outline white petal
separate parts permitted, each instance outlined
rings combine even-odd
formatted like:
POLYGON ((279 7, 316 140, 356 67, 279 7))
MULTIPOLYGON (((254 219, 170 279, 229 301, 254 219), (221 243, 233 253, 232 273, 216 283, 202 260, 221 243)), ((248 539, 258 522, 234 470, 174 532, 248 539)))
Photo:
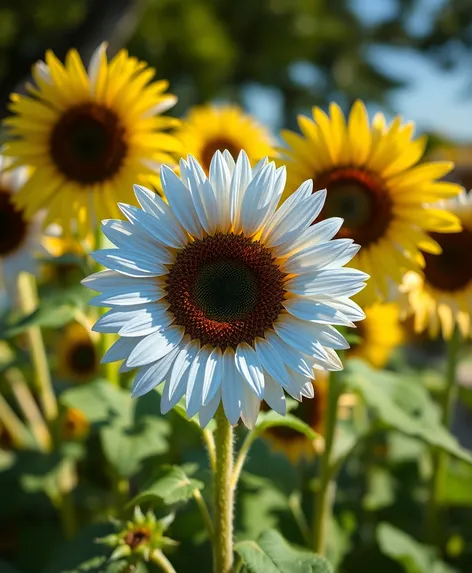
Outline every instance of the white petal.
POLYGON ((202 237, 202 227, 199 219, 189 189, 183 183, 179 177, 167 166, 162 166, 160 173, 161 179, 165 194, 174 214, 184 229, 190 234, 195 237, 202 237))
POLYGON ((294 238, 298 237, 309 225, 311 225, 320 212, 323 206, 325 198, 325 193, 322 191, 316 193, 296 204, 288 211, 286 215, 268 235, 265 241, 266 245, 272 247, 288 242, 292 242, 294 238))
POLYGON ((146 366, 142 366, 138 371, 134 380, 131 392, 133 398, 141 396, 145 394, 163 382, 179 350, 178 346, 170 352, 162 358, 151 364, 146 366))
POLYGON ((214 396, 208 404, 204 404, 201 408, 199 412, 199 422, 201 427, 204 428, 208 425, 209 421, 213 418, 220 403, 221 399, 221 392, 219 388, 214 396))
POLYGON ((134 312, 120 330, 119 333, 121 336, 128 337, 145 336, 169 326, 175 319, 172 313, 166 311, 168 304, 167 302, 158 302, 141 308, 143 310, 134 312))
POLYGON ((272 409, 284 417, 286 414, 286 401, 284 391, 281 385, 269 375, 265 375, 264 400, 268 405, 272 409))
POLYGON ((88 73, 91 93, 94 94, 96 89, 96 84, 101 66, 103 60, 106 60, 106 50, 108 45, 106 42, 102 42, 94 52, 91 58, 88 68, 88 73))
POLYGON ((223 355, 224 368, 222 382, 222 397, 225 414, 230 424, 235 425, 238 421, 240 417, 242 404, 242 388, 244 383, 239 373, 236 368, 234 351, 228 347, 225 351, 223 355))
POLYGON ((185 394, 187 382, 187 377, 185 374, 178 380, 178 386, 174 390, 173 395, 169 394, 169 381, 166 382, 161 396, 161 401, 160 408, 163 415, 167 414, 170 410, 176 406, 185 394))
POLYGON ((132 367, 145 365, 156 361, 166 355, 178 345, 183 338, 184 332, 182 328, 178 327, 171 327, 162 331, 157 331, 147 336, 140 342, 136 346, 130 354, 126 362, 127 365, 132 367))
POLYGON ((343 266, 338 263, 339 259, 352 244, 354 242, 350 239, 340 239, 322 243, 302 250, 291 256, 281 265, 281 269, 288 274, 297 273, 320 269, 334 262, 337 267, 343 266))
POLYGON ((235 168, 235 161, 233 157, 230 152, 226 149, 225 149, 222 154, 224 159, 226 163, 231 176, 232 175, 235 168))
POLYGON ((210 355, 210 351, 209 347, 202 347, 194 359, 190 367, 187 385, 186 398, 186 406, 187 416, 191 419, 199 410, 203 404, 203 396, 202 396, 206 365, 208 359, 210 355))
POLYGON ((266 157, 258 161, 254 167, 252 169, 252 178, 254 178, 268 163, 268 158, 266 157))
POLYGON ((294 348, 286 343, 274 332, 269 332, 264 335, 266 339, 287 366, 307 377, 312 377, 313 373, 313 362, 311 356, 307 356, 294 349, 294 348))
POLYGON ((238 156, 232 177, 230 187, 230 216, 233 228, 236 232, 240 231, 241 203, 244 196, 244 193, 252 177, 252 172, 250 163, 247 155, 243 149, 238 156))
POLYGON ((288 256, 308 247, 314 246, 320 243, 330 240, 336 235, 345 221, 341 218, 332 217, 310 226, 298 237, 291 242, 277 246, 273 250, 274 254, 279 257, 284 256, 288 256))
POLYGON ((310 399, 314 398, 315 392, 313 384, 313 379, 308 380, 304 377, 296 372, 290 371, 291 376, 293 380, 299 388, 299 393, 298 398, 300 399, 303 397, 310 399))
POLYGON ((179 385, 181 379, 189 368, 200 349, 199 341, 193 340, 181 348, 175 360, 169 379, 169 386, 168 388, 169 396, 172 396, 175 390, 179 385))
POLYGON ((238 372, 247 383, 251 389, 259 399, 263 399, 264 379, 261 363, 255 350, 248 343, 242 343, 237 346, 235 356, 235 361, 238 372))
POLYGON ((285 364, 276 349, 272 346, 268 340, 258 337, 255 341, 255 350, 259 358, 261 364, 265 371, 269 373, 273 379, 283 386, 288 386, 290 383, 288 373, 285 364))
POLYGON ((300 296, 296 296, 283 301, 283 305, 288 312, 297 318, 304 320, 316 322, 322 324, 328 324, 348 326, 352 327, 355 325, 343 313, 328 305, 306 297, 300 296))
POLYGON ((280 337, 285 342, 302 353, 320 360, 326 360, 327 356, 323 348, 317 340, 313 338, 313 334, 312 329, 313 323, 302 321, 291 316, 281 314, 274 325, 275 331, 280 337))
POLYGON ((343 266, 354 258, 354 256, 360 251, 361 245, 353 244, 338 258, 325 266, 324 268, 338 268, 343 266))
POLYGON ((155 278, 140 278, 130 277, 111 270, 104 270, 93 274, 83 279, 81 283, 88 288, 97 291, 102 292, 108 290, 114 291, 118 289, 128 289, 126 288, 134 289, 135 287, 152 285, 156 283, 155 278))
POLYGON ((230 186, 231 176, 227 165, 220 151, 217 151, 214 155, 210 163, 209 178, 214 191, 218 207, 218 230, 223 232, 227 231, 231 224, 230 215, 230 186))
POLYGON ((145 253, 157 259, 157 261, 164 264, 173 262, 173 257, 171 252, 161 243, 159 243, 147 235, 140 232, 138 227, 127 221, 109 219, 102 221, 102 231, 111 242, 116 246, 122 249, 136 249, 136 251, 145 253))
MULTIPOLYGON (((192 168, 187 168, 187 176, 188 184, 195 209, 201 225, 208 234, 212 234, 216 231, 218 209, 215 195, 211 184, 203 172, 195 172, 192 168)), ((181 161, 181 174, 182 172, 182 165, 183 161, 181 161)))
POLYGON ((319 295, 342 296, 348 296, 347 292, 358 286, 362 289, 362 284, 369 276, 362 272, 351 268, 343 268, 339 269, 324 269, 308 274, 299 275, 287 281, 286 286, 291 293, 310 296, 319 295))
POLYGON ((135 252, 122 249, 104 249, 92 253, 92 257, 100 264, 128 276, 137 277, 154 277, 166 274, 167 269, 155 259, 145 254, 135 252))
POLYGON ((212 351, 207 361, 205 369, 205 376, 202 393, 202 401, 204 405, 211 401, 213 397, 220 387, 221 381, 223 374, 223 357, 221 349, 219 347, 215 347, 212 351))
POLYGON ((122 310, 112 309, 99 318, 92 328, 93 331, 101 333, 118 333, 121 328, 133 317, 135 313, 141 313, 142 307, 138 306, 130 306, 122 310))
POLYGON ((286 199, 268 222, 262 234, 261 240, 265 243, 267 238, 280 223, 284 220, 294 207, 298 205, 303 201, 307 199, 312 195, 313 187, 313 182, 311 179, 306 181, 291 195, 286 199))
POLYGON ((260 407, 260 399, 256 397, 247 385, 243 385, 242 397, 241 414, 241 418, 243 422, 249 429, 253 428, 256 422, 258 415, 260 407))
POLYGON ((101 363, 107 363, 114 362, 126 359, 129 355, 132 350, 139 341, 139 339, 135 338, 118 338, 110 347, 101 359, 101 363))
POLYGON ((354 322, 365 319, 365 313, 358 304, 346 297, 340 297, 334 298, 318 296, 317 300, 326 305, 340 312, 346 316, 346 317, 354 322))
POLYGON ((273 214, 276 204, 274 206, 273 196, 275 176, 275 164, 271 162, 259 172, 255 178, 248 184, 241 203, 241 229, 246 236, 252 236, 260 229, 262 224, 273 214), (272 211, 269 210, 272 206, 272 211))
POLYGON ((186 244, 187 237, 182 227, 178 224, 174 223, 173 216, 168 205, 164 205, 165 214, 158 216, 155 214, 150 214, 134 206, 118 203, 119 208, 129 221, 158 241, 168 246, 176 248, 181 247, 186 244))
POLYGON ((94 306, 105 307, 136 305, 147 304, 157 301, 165 297, 166 292, 156 284, 143 286, 137 285, 131 285, 124 288, 109 290, 102 294, 96 296, 89 300, 89 304, 94 306))
POLYGON ((171 94, 167 94, 160 102, 154 106, 148 109, 143 113, 141 117, 146 118, 151 117, 155 115, 161 114, 173 107, 174 107, 177 102, 178 98, 171 94))

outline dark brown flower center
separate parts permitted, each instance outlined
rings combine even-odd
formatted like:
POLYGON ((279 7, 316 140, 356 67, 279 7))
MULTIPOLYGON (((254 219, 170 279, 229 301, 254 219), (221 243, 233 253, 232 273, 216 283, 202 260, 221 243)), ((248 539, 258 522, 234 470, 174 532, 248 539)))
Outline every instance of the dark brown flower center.
POLYGON ((12 253, 21 246, 27 234, 28 228, 28 224, 23 215, 23 211, 16 208, 11 199, 11 192, 7 190, 0 188, 0 257, 5 257, 12 253))
POLYGON ((114 112, 107 108, 95 103, 85 103, 70 109, 59 119, 52 132, 50 140, 50 148, 52 157, 56 165, 64 176, 81 184, 90 184, 102 182, 111 178, 118 172, 127 153, 127 145, 125 139, 125 129, 114 112))
POLYGON ((233 141, 228 138, 222 137, 217 137, 210 140, 206 143, 201 152, 201 158, 202 166, 208 175, 210 167, 210 165, 213 156, 218 150, 222 152, 225 150, 229 151, 233 158, 236 160, 241 148, 235 145, 233 141))
POLYGON ((96 351, 92 342, 93 341, 81 341, 74 344, 70 350, 69 357, 69 366, 72 372, 79 375, 91 375, 95 373, 97 369, 97 358, 96 351))
MULTIPOLYGON (((316 387, 315 381, 315 394, 313 399, 305 398, 298 404, 296 408, 289 412, 307 424, 317 432, 322 431, 322 423, 324 419, 325 405, 325 394, 322 389, 316 387)), ((291 428, 284 426, 273 426, 267 430, 268 433, 280 439, 288 442, 305 438, 301 433, 291 428)), ((265 411, 271 410, 264 400, 261 404, 261 409, 265 411)))
POLYGON ((436 255, 424 253, 426 264, 424 270, 424 274, 427 282, 432 286, 440 290, 454 292, 466 287, 472 279, 472 264, 471 260, 472 246, 472 232, 468 230, 464 230, 459 233, 442 234, 433 232, 429 235, 439 243, 443 250, 440 255, 436 255))
POLYGON ((125 543, 132 549, 135 549, 141 545, 149 541, 151 537, 150 531, 146 528, 139 528, 127 532, 124 538, 125 543))
POLYGON ((344 219, 344 223, 337 236, 351 238, 364 247, 375 242, 384 235, 392 218, 392 202, 383 182, 375 174, 356 168, 340 168, 331 172, 321 175, 314 179, 314 190, 327 188, 327 199, 321 214, 321 218, 340 217, 344 219))
POLYGON ((276 264, 269 250, 260 243, 239 235, 218 233, 189 244, 177 255, 176 260, 169 273, 166 287, 170 310, 175 316, 175 324, 183 326, 192 339, 199 339, 202 345, 207 344, 224 348, 228 346, 234 347, 243 342, 252 343, 257 336, 263 336, 267 329, 271 328, 281 311, 285 292, 283 282, 285 276, 276 264))

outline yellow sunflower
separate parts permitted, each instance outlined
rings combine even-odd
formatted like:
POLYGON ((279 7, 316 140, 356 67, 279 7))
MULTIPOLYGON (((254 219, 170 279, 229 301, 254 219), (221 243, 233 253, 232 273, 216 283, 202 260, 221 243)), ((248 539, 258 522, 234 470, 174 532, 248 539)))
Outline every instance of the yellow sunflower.
POLYGON ((275 154, 272 137, 268 130, 248 114, 243 112, 239 107, 232 105, 218 106, 210 105, 193 107, 175 132, 175 136, 179 139, 183 151, 187 154, 193 155, 208 174, 211 159, 217 150, 223 151, 228 150, 235 159, 243 148, 253 164, 264 157, 271 157, 275 154))
MULTIPOLYGON (((307 459, 311 459, 322 447, 321 441, 314 442, 302 434, 290 428, 282 426, 270 427, 265 431, 264 436, 274 451, 280 451, 286 454, 293 464, 303 458, 307 459)), ((323 433, 324 424, 327 401, 327 391, 329 375, 325 372, 317 371, 316 379, 313 383, 315 391, 314 398, 301 401, 290 413, 299 418, 315 430, 319 435, 323 433)), ((270 408, 263 401, 260 409, 265 410, 270 408)))
POLYGON ((392 352, 403 341, 403 332, 400 322, 400 310, 397 304, 393 303, 389 303, 381 304, 377 303, 370 306, 365 309, 366 318, 357 324, 357 329, 352 332, 360 337, 360 341, 353 344, 348 352, 348 357, 356 357, 363 358, 376 368, 381 368, 386 365, 392 352))
POLYGON ((57 344, 56 350, 56 354, 58 362, 58 373, 61 378, 68 381, 79 383, 88 381, 98 374, 99 370, 99 360, 93 339, 94 333, 88 330, 81 324, 73 322, 69 324, 61 335, 57 344))
POLYGON ((402 289, 406 297, 407 311, 414 314, 414 328, 416 332, 428 331, 430 337, 437 337, 441 332, 445 339, 450 338, 456 324, 464 337, 471 336, 472 290, 472 192, 460 194, 456 200, 447 202, 447 207, 460 218, 464 229, 459 233, 441 235, 433 232, 432 237, 441 245, 442 253, 438 255, 425 254, 425 265, 422 275, 412 272, 406 273, 402 289))
POLYGON ((440 253, 439 243, 428 232, 451 232, 461 230, 457 218, 451 213, 436 207, 428 207, 426 203, 456 196, 462 190, 457 184, 438 180, 452 169, 453 164, 447 161, 418 164, 424 152, 426 141, 424 137, 412 139, 414 127, 412 123, 403 124, 399 116, 388 126, 383 115, 377 113, 371 125, 363 102, 356 101, 347 120, 337 104, 331 104, 329 116, 317 107, 313 109, 313 120, 300 115, 298 122, 303 135, 284 130, 282 135, 289 148, 283 150, 288 174, 288 182, 284 198, 291 193, 305 180, 311 178, 314 182, 314 189, 328 188, 328 195, 321 217, 340 216, 344 221, 337 236, 351 238, 362 247, 359 253, 352 261, 352 266, 367 272, 371 278, 357 300, 363 307, 381 299, 385 300, 390 293, 392 284, 400 285, 405 270, 418 270, 426 264, 421 250, 428 253, 440 253))
POLYGON ((155 185, 159 164, 172 162, 171 154, 179 150, 177 139, 162 131, 177 126, 177 120, 158 115, 175 104, 177 97, 164 93, 168 85, 168 81, 152 81, 156 71, 122 50, 109 62, 106 57, 106 45, 102 44, 95 52, 86 71, 77 51, 69 50, 64 65, 48 50, 44 61, 40 61, 34 65, 32 72, 36 85, 28 85, 28 95, 12 94, 10 108, 13 114, 4 121, 11 137, 7 143, 4 153, 14 158, 13 165, 30 165, 35 172, 15 197, 19 207, 24 208, 27 218, 44 207, 47 211, 45 224, 55 221, 61 223, 65 230, 76 229, 84 237, 99 219, 118 216, 117 201, 133 202, 132 184, 139 183, 155 185))

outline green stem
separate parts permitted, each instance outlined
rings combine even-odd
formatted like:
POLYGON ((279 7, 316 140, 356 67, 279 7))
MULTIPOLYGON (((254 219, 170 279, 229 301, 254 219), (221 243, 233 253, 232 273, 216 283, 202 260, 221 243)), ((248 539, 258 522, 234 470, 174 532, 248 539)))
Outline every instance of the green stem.
POLYGON ((233 565, 233 505, 234 489, 230 486, 233 473, 233 429, 226 417, 222 405, 220 405, 215 416, 217 426, 215 432, 216 460, 216 467, 214 475, 213 491, 214 497, 215 532, 213 539, 213 573, 230 573, 233 565))
MULTIPOLYGON (((27 331, 33 365, 35 373, 35 380, 42 408, 46 421, 50 422, 56 419, 58 414, 57 400, 53 389, 46 351, 40 327, 36 326, 32 326, 27 331)), ((38 299, 37 294, 36 283, 34 277, 26 273, 20 273, 18 280, 18 292, 20 305, 22 310, 25 315, 31 314, 36 309, 38 299)))
POLYGON ((165 573, 177 573, 173 566, 161 550, 155 550, 151 556, 151 561, 161 569, 165 573))
POLYGON ((69 460, 64 463, 58 476, 58 483, 59 495, 53 502, 56 506, 58 510, 65 539, 72 539, 75 535, 77 531, 77 519, 73 496, 73 491, 77 484, 77 474, 75 462, 69 460))
MULTIPOLYGON (((449 457, 447 452, 437 450, 433 452, 433 470, 428 510, 427 513, 427 523, 429 542, 437 544, 440 542, 442 517, 442 502, 446 478, 449 457)), ((449 340, 447 347, 447 362, 445 378, 445 386, 439 400, 439 404, 441 412, 441 421, 444 426, 449 429, 452 421, 453 408, 457 393, 456 377, 458 360, 458 356, 460 345, 460 337, 457 327, 449 340)))
POLYGON ((202 433, 205 444, 207 448, 208 455, 210 464, 210 468, 213 474, 216 470, 216 462, 215 443, 213 435, 211 431, 205 428, 202 433))
POLYGON ((311 542, 311 534, 310 529, 302 508, 301 503, 301 495, 299 491, 292 493, 289 498, 289 506, 296 523, 305 542, 309 546, 311 542))
POLYGON ((250 449, 253 443, 259 435, 260 433, 257 428, 253 428, 246 436, 240 448, 234 465, 234 469, 232 473, 231 486, 234 491, 237 486, 240 476, 243 467, 247 456, 250 449))
POLYGON ((17 448, 24 448, 30 443, 30 437, 28 431, 24 424, 11 407, 4 397, 0 393, 0 421, 9 436, 10 436, 13 443, 17 448))
POLYGON ((326 410, 324 430, 325 448, 320 460, 319 477, 318 487, 314 499, 313 548, 315 552, 324 555, 326 554, 326 549, 327 531, 331 520, 334 501, 335 484, 333 472, 331 470, 331 460, 337 417, 337 411, 338 401, 341 391, 341 386, 339 378, 339 372, 330 372, 328 387, 327 407, 326 410))
POLYGON ((194 489, 193 496, 199 508, 209 536, 211 540, 214 534, 212 518, 210 514, 206 503, 203 497, 198 489, 194 489))

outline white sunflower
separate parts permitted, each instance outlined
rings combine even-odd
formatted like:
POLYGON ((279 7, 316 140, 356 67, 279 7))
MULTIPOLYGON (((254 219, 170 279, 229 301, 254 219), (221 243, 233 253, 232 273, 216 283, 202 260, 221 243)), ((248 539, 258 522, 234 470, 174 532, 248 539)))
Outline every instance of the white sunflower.
POLYGON ((40 215, 28 220, 25 216, 24 211, 16 206, 13 200, 14 194, 23 186, 27 179, 27 170, 23 168, 10 169, 11 160, 0 155, 0 285, 11 295, 15 293, 18 274, 23 271, 33 273, 37 272, 36 255, 47 253, 42 244, 41 219, 40 215))
POLYGON ((368 275, 356 269, 343 267, 360 249, 349 239, 332 240, 344 222, 338 217, 313 224, 323 207, 327 191, 313 192, 311 180, 306 182, 277 209, 285 185, 286 171, 264 160, 252 168, 245 152, 241 152, 236 163, 229 153, 217 151, 212 159, 208 177, 193 156, 180 162, 180 179, 170 168, 162 167, 161 175, 167 202, 144 187, 135 186, 135 193, 141 209, 123 204, 118 205, 129 221, 105 220, 102 226, 103 232, 117 248, 96 251, 94 258, 109 269, 84 279, 85 286, 102 293, 91 300, 93 304, 112 308, 95 323, 96 332, 120 334, 120 338, 107 352, 103 361, 124 360, 124 369, 138 367, 132 390, 133 397, 141 396, 165 381, 161 401, 161 412, 166 413, 185 396, 187 414, 190 418, 199 413, 200 425, 206 426, 221 401, 230 424, 236 424, 240 417, 248 427, 254 426, 262 399, 282 416, 286 410, 284 390, 295 399, 313 398, 313 369, 338 370, 343 366, 335 351, 349 346, 333 325, 353 326, 353 321, 364 319, 364 312, 349 299, 363 288, 368 275))

